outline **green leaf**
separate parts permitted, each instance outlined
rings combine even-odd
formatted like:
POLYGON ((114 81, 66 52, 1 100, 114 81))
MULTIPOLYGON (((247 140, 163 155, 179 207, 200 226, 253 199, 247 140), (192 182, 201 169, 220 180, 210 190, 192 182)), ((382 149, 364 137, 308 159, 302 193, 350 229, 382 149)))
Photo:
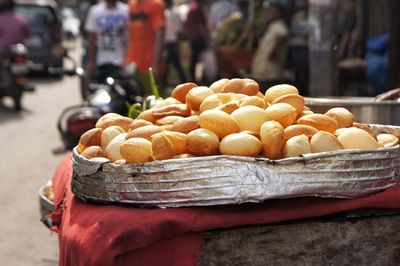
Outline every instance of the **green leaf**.
POLYGON ((153 94, 156 98, 160 98, 159 90, 155 80, 153 71, 151 67, 150 66, 149 70, 150 86, 153 94))
POLYGON ((128 107, 128 117, 133 118, 131 119, 136 119, 139 115, 142 111, 143 113, 143 108, 141 104, 139 103, 137 103, 130 105, 127 103, 128 107))

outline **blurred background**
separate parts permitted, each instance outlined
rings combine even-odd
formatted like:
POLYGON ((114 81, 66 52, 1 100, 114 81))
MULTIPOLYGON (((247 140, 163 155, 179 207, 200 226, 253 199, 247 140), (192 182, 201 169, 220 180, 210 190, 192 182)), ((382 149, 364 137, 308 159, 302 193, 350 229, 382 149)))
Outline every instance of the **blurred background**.
MULTIPOLYGON (((221 78, 251 78, 258 81, 263 91, 274 84, 285 83, 295 85, 303 96, 323 98, 360 97, 368 102, 375 101, 376 97, 400 87, 400 0, 283 0, 279 1, 243 0, 191 1, 189 0, 162 1, 165 7, 165 21, 161 48, 160 67, 155 74, 158 86, 162 95, 167 96, 174 87, 180 83, 194 81, 199 85, 208 85, 221 78), (192 36, 199 26, 203 22, 203 43, 197 58, 193 61, 193 52, 200 46, 192 36), (199 4, 204 19, 191 18, 194 4, 199 4)), ((40 220, 45 203, 39 196, 39 189, 49 181, 60 162, 75 144, 81 133, 93 124, 101 114, 112 111, 127 114, 128 110, 126 103, 141 102, 145 95, 134 75, 136 64, 124 65, 124 75, 115 75, 110 79, 95 79, 93 75, 88 75, 87 60, 90 39, 85 26, 89 8, 100 1, 57 0, 16 0, 12 9, 28 24, 29 32, 28 37, 19 43, 24 46, 1 46, 2 66, 0 76, 0 138, 1 142, 0 179, 2 183, 0 190, 2 218, 0 222, 0 264, 5 265, 58 265, 58 252, 57 235, 50 232, 40 220)), ((387 99, 394 100, 384 112, 369 109, 367 113, 379 122, 385 117, 396 116, 399 94, 393 94, 387 99)), ((11 20, 7 9, 1 9, 0 27, 9 29, 18 24, 18 20, 11 20)), ((0 43, 11 38, 0 29, 0 43)), ((0 5, 7 5, 8 1, 1 0, 0 5)))

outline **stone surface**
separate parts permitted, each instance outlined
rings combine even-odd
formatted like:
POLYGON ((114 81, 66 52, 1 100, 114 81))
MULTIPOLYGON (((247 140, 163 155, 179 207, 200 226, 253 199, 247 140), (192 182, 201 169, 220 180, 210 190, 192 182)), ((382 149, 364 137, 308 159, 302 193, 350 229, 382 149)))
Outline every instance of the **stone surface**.
POLYGON ((400 214, 392 215, 321 220, 307 221, 296 223, 269 225, 213 231, 203 234, 204 241, 198 265, 250 265, 254 266, 261 265, 344 265, 400 265, 400 214))

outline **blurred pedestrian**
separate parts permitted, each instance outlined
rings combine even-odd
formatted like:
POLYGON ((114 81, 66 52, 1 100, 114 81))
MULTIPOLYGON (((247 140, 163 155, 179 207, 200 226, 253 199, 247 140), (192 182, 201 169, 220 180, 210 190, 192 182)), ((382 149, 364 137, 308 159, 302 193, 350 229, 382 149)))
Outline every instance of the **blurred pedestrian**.
POLYGON ((165 84, 169 83, 168 82, 168 76, 170 72, 170 64, 174 67, 179 77, 181 83, 186 82, 186 78, 181 62, 180 58, 179 49, 180 44, 179 39, 183 29, 183 25, 180 14, 176 6, 172 2, 174 0, 165 0, 166 7, 165 14, 166 21, 165 32, 165 39, 166 67, 164 75, 165 77, 165 84))
POLYGON ((89 75, 93 75, 96 70, 100 70, 101 76, 105 76, 112 72, 116 72, 121 70, 124 64, 124 59, 126 52, 127 26, 128 20, 128 6, 125 4, 117 0, 107 0, 92 6, 89 10, 85 26, 85 30, 89 33, 88 58, 88 65, 87 67, 89 75))
POLYGON ((157 79, 161 72, 160 67, 164 36, 165 19, 164 8, 164 2, 161 0, 131 0, 127 2, 129 5, 130 19, 128 24, 129 28, 129 37, 127 55, 125 59, 126 64, 132 64, 136 69, 135 79, 143 91, 144 96, 152 94, 149 79, 149 68, 151 67, 157 79))
POLYGON ((259 82, 262 89, 264 91, 273 85, 284 82, 284 66, 286 61, 286 57, 288 45, 289 30, 283 19, 285 10, 283 6, 277 2, 271 1, 266 3, 265 8, 265 13, 267 21, 267 27, 257 46, 252 63, 251 74, 253 78, 259 82))
POLYGON ((24 43, 30 35, 30 30, 29 26, 26 21, 15 12, 14 9, 15 4, 13 0, 4 0, 0 2, 0 55, 3 56, 8 54, 11 45, 20 43, 24 43))
POLYGON ((344 0, 340 6, 338 24, 337 30, 338 30, 337 36, 338 40, 338 59, 340 60, 348 58, 352 58, 355 57, 357 41, 359 36, 357 25, 357 17, 355 4, 354 0, 344 0))
POLYGON ((297 1, 294 7, 294 14, 291 20, 290 29, 291 34, 290 39, 290 47, 288 52, 288 56, 290 63, 291 67, 293 67, 295 76, 295 85, 300 91, 300 95, 308 95, 308 86, 309 66, 308 31, 309 27, 308 16, 308 4, 307 0, 300 0, 302 1, 297 1))
POLYGON ((91 0, 87 1, 82 1, 79 6, 79 17, 81 21, 80 26, 80 31, 82 39, 81 38, 82 44, 82 48, 81 65, 83 66, 87 66, 88 60, 88 34, 85 28, 87 17, 90 7, 96 4, 97 4, 97 0, 91 0))
MULTIPOLYGON (((14 11, 15 4, 13 0, 4 0, 0 2, 0 83, 7 86, 13 86, 11 80, 10 73, 7 69, 11 46, 16 44, 23 43, 27 40, 30 35, 30 29, 28 23, 14 11)), ((14 99, 15 109, 18 110, 22 110, 20 98, 22 96, 17 97, 17 91, 15 91, 14 99)), ((25 88, 29 88, 26 85, 25 88)))
POLYGON ((190 43, 191 50, 190 73, 193 82, 197 82, 195 73, 196 65, 199 61, 202 53, 207 50, 209 44, 210 38, 206 16, 203 8, 205 8, 205 0, 193 0, 190 5, 185 24, 186 34, 188 39, 190 43))

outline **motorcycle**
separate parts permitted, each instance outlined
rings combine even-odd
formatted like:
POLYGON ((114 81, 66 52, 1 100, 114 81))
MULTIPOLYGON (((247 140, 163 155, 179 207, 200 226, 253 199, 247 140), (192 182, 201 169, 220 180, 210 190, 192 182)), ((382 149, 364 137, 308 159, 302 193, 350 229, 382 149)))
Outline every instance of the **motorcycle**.
POLYGON ((50 69, 49 72, 71 76, 78 76, 81 80, 81 90, 84 101, 81 104, 69 107, 62 111, 57 122, 57 127, 64 147, 53 150, 54 153, 59 153, 73 149, 77 144, 81 135, 88 130, 94 127, 98 119, 103 115, 110 112, 120 114, 126 116, 130 105, 137 103, 141 103, 144 99, 139 95, 139 90, 137 86, 130 76, 123 72, 108 73, 98 77, 94 81, 90 79, 84 69, 75 67, 69 70, 63 69, 50 69))
POLYGON ((22 97, 24 92, 33 92, 34 88, 33 84, 28 81, 27 76, 29 72, 29 63, 27 59, 27 55, 28 51, 26 47, 22 44, 16 44, 11 46, 9 51, 2 55, 1 61, 0 72, 0 99, 6 96, 11 97, 13 101, 14 105, 14 109, 18 111, 22 109, 21 103, 22 97))

